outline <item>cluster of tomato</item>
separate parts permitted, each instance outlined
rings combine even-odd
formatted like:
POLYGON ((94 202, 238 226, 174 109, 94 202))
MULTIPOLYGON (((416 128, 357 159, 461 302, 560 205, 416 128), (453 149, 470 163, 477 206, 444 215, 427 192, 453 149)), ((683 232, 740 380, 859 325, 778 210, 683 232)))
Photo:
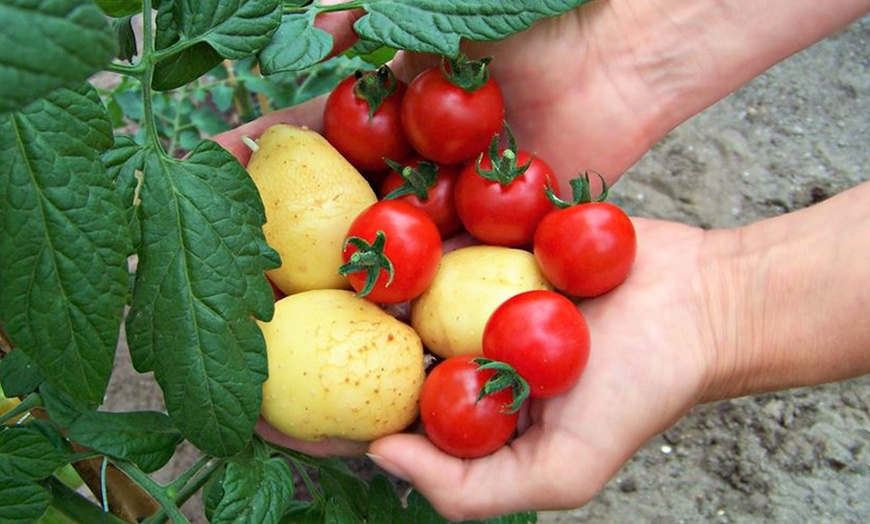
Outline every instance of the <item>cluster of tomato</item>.
POLYGON ((324 111, 324 137, 367 177, 382 198, 359 215, 351 225, 343 252, 342 272, 359 295, 381 304, 403 303, 420 295, 434 278, 442 253, 442 241, 464 229, 480 243, 532 250, 541 272, 555 290, 526 291, 507 300, 492 313, 483 333, 482 355, 451 357, 440 362, 429 372, 421 394, 421 422, 428 437, 445 452, 467 458, 488 455, 506 443, 516 433, 519 411, 526 398, 548 398, 565 393, 578 381, 588 359, 590 345, 588 325, 573 300, 601 295, 617 287, 626 277, 634 261, 636 241, 632 222, 619 207, 604 201, 607 186, 597 199, 592 199, 588 175, 571 181, 572 199, 560 200, 557 178, 546 161, 532 152, 519 148, 504 119, 504 105, 500 88, 489 75, 487 59, 474 61, 461 57, 423 71, 406 86, 387 68, 358 73, 342 81, 328 97, 324 111))

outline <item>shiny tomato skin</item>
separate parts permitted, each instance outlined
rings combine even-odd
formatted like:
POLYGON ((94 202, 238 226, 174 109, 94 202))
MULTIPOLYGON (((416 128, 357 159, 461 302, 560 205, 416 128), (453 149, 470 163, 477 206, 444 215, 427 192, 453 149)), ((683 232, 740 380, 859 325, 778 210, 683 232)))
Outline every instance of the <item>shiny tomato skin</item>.
MULTIPOLYGON (((459 231, 462 226, 456 209, 455 196, 455 188, 459 175, 460 165, 439 165, 436 183, 428 190, 428 198, 421 200, 415 195, 405 195, 397 198, 425 211, 432 218, 439 230, 443 239, 448 238, 459 231)), ((397 171, 390 171, 381 183, 379 194, 381 198, 401 186, 405 182, 397 171)), ((414 165, 421 160, 417 159, 406 163, 406 165, 414 165)))
POLYGON ((456 164, 470 160, 486 149, 493 136, 502 128, 504 117, 504 101, 498 84, 491 78, 475 91, 468 92, 453 84, 445 78, 438 66, 422 72, 411 81, 402 102, 401 119, 409 141, 417 152, 427 159, 443 164, 456 164))
MULTIPOLYGON (((537 226, 545 216, 555 209, 555 205, 548 199, 545 189, 549 179, 554 191, 558 194, 558 181, 549 165, 541 158, 521 149, 517 154, 517 165, 523 165, 531 159, 531 164, 527 170, 506 185, 483 177, 477 172, 476 162, 467 163, 460 174, 456 189, 456 202, 457 212, 466 230, 483 243, 511 247, 531 246, 537 226)), ((480 163, 480 168, 486 170, 491 168, 491 161, 485 154, 480 163)))
POLYGON ((488 395, 477 401, 478 394, 485 383, 495 372, 491 370, 478 370, 478 364, 474 363, 475 355, 460 355, 446 359, 435 366, 424 381, 420 399, 420 413, 422 425, 429 440, 444 452, 459 458, 477 458, 493 453, 506 444, 516 430, 519 412, 507 414, 504 408, 512 402, 512 394, 510 388, 488 395))
POLYGON ((364 172, 382 171, 389 168, 383 159, 385 157, 395 161, 401 161, 409 156, 413 150, 404 133, 401 121, 401 102, 408 86, 397 79, 395 90, 383 100, 370 120, 369 115, 369 103, 354 93, 355 76, 351 75, 339 83, 328 96, 324 107, 323 120, 325 138, 357 169, 364 172))
POLYGON ((615 288, 626 279, 634 263, 637 246, 636 233, 631 220, 621 208, 608 202, 590 202, 576 205, 553 212, 544 218, 539 225, 534 238, 533 251, 537 262, 546 279, 557 289, 568 295, 580 298, 589 298, 599 296, 615 288))
POLYGON ((590 333, 585 318, 572 301, 557 292, 546 290, 536 290, 518 294, 508 299, 493 311, 484 329, 482 344, 484 357, 510 364, 522 378, 529 382, 531 398, 550 398, 566 392, 576 384, 588 361, 590 349, 590 333))
MULTIPOLYGON (((384 304, 394 304, 408 301, 420 295, 430 284, 439 266, 442 253, 442 245, 439 231, 432 219, 423 211, 405 202, 394 200, 381 200, 363 210, 354 220, 348 230, 346 237, 359 237, 370 243, 374 243, 378 231, 384 231, 386 238, 384 253, 392 263, 394 272, 392 281, 388 284, 388 272, 382 269, 373 289, 365 297, 373 302, 384 304)), ((345 275, 348 281, 357 292, 363 289, 367 273, 361 271, 345 275)), ((347 244, 342 253, 343 261, 347 263, 358 249, 353 244, 347 244)))

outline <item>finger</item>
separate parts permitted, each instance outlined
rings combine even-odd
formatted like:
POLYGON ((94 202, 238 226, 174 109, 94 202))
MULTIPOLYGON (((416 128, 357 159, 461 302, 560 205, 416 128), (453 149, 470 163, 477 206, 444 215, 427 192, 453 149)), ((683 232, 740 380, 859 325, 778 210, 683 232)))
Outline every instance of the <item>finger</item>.
MULTIPOLYGON (((314 26, 331 34, 333 38, 333 47, 329 57, 335 56, 343 52, 352 46, 358 39, 358 35, 354 32, 352 27, 354 22, 364 14, 364 10, 359 9, 321 13, 315 17, 314 26)), ((324 0, 320 3, 324 5, 341 3, 346 0, 324 0)))
POLYGON ((394 435, 375 440, 369 448, 368 455, 378 466, 390 473, 411 483, 444 517, 456 521, 485 518, 526 510, 565 509, 580 506, 589 500, 602 488, 608 477, 595 455, 557 447, 545 434, 534 427, 512 444, 487 457, 471 460, 458 459, 441 452, 423 436, 403 434, 394 435))
POLYGON ((296 439, 283 434, 263 419, 259 418, 255 430, 259 436, 268 442, 312 456, 321 457, 339 456, 344 457, 358 457, 364 454, 368 446, 367 442, 354 441, 342 439, 328 439, 321 441, 313 442, 296 439))

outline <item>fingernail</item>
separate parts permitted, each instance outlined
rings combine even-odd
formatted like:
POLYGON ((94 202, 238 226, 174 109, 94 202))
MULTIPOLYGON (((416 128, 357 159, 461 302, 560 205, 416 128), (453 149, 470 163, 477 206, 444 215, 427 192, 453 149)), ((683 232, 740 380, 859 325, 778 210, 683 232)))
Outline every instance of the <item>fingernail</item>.
POLYGON ((409 481, 409 476, 402 468, 380 455, 372 453, 366 453, 366 456, 374 462, 379 467, 391 475, 405 481, 409 481))

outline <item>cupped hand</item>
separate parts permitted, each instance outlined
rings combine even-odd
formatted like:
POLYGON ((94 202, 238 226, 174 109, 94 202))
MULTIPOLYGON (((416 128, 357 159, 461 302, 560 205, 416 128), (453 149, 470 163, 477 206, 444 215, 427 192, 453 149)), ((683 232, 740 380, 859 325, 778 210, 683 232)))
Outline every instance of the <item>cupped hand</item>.
POLYGON ((391 435, 375 441, 368 450, 374 462, 393 474, 409 481, 446 517, 457 520, 488 517, 514 511, 576 508, 588 502, 644 443, 682 417, 705 394, 715 350, 704 314, 709 287, 705 280, 703 248, 706 234, 702 230, 668 222, 637 219, 638 247, 636 263, 628 279, 621 286, 601 297, 579 303, 590 327, 592 344, 589 362, 578 384, 566 394, 552 399, 530 402, 530 426, 506 447, 491 455, 477 460, 461 460, 442 453, 422 435, 391 435))

